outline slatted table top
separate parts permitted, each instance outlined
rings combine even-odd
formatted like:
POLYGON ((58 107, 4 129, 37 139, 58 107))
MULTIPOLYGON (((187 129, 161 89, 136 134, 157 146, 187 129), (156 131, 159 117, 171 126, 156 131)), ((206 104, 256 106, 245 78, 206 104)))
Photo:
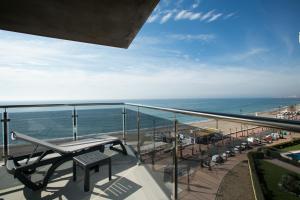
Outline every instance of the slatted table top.
POLYGON ((84 166, 93 165, 91 164, 102 162, 100 161, 104 161, 110 158, 110 157, 98 151, 95 151, 91 152, 77 156, 73 158, 76 162, 84 166))

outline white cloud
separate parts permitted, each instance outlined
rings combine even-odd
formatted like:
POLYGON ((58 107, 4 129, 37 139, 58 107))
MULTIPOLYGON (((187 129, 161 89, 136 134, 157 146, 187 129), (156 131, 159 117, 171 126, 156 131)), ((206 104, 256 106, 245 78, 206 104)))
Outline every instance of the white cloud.
POLYGON ((208 12, 201 17, 201 21, 203 21, 212 17, 215 11, 216 10, 212 10, 208 12))
POLYGON ((153 14, 147 19, 146 23, 153 23, 154 22, 159 18, 160 14, 158 13, 154 14, 153 14))
POLYGON ((198 0, 194 1, 194 2, 191 7, 193 8, 191 9, 194 9, 198 7, 200 3, 200 0, 198 0))
POLYGON ((174 20, 181 20, 186 19, 193 20, 200 19, 201 15, 201 13, 196 13, 185 10, 180 11, 175 17, 174 20))
POLYGON ((294 86, 300 84, 297 73, 288 71, 282 72, 272 70, 268 71, 236 68, 218 68, 215 66, 195 66, 191 67, 187 65, 192 63, 188 63, 180 68, 164 68, 164 66, 156 67, 156 70, 151 73, 147 71, 136 69, 131 71, 119 72, 88 72, 80 70, 64 69, 59 71, 55 70, 42 69, 38 70, 30 69, 24 70, 0 67, 0 76, 1 82, 6 83, 0 85, 1 95, 1 100, 55 100, 70 99, 74 100, 85 99, 124 99, 147 98, 176 98, 199 97, 228 97, 237 96, 242 97, 257 96, 268 97, 266 96, 278 97, 292 95, 299 95, 299 89, 294 86))
POLYGON ((223 13, 217 13, 219 14, 215 14, 206 22, 212 22, 216 20, 223 15, 221 14, 223 13))
POLYGON ((185 15, 188 11, 187 10, 183 10, 181 11, 176 15, 174 19, 176 20, 183 19, 185 15))
POLYGON ((191 11, 198 7, 200 3, 200 1, 196 0, 192 5, 190 10, 180 8, 181 1, 177 1, 175 8, 171 10, 165 10, 160 7, 156 9, 155 10, 152 15, 148 18, 147 23, 160 22, 158 23, 163 24, 167 22, 171 19, 176 20, 174 21, 183 20, 198 20, 202 21, 211 22, 215 21, 224 15, 223 19, 227 19, 236 14, 232 13, 225 15, 223 13, 219 13, 215 10, 211 10, 203 14, 202 12, 197 12, 191 11))
POLYGON ((0 40, 0 64, 10 66, 10 64, 15 65, 43 66, 47 66, 47 62, 44 61, 53 58, 60 58, 61 53, 64 51, 64 47, 66 43, 62 41, 58 42, 54 42, 46 43, 40 41, 34 40, 16 40, 4 38, 0 40))
POLYGON ((199 19, 201 17, 201 13, 195 13, 188 19, 192 20, 199 19))
POLYGON ((224 15, 224 18, 225 20, 230 18, 236 15, 235 14, 233 11, 232 13, 230 13, 226 15, 224 15))
POLYGON ((178 40, 183 40, 192 41, 194 40, 199 41, 203 41, 207 42, 212 40, 215 39, 215 35, 213 34, 198 34, 194 35, 188 34, 174 34, 169 36, 172 38, 178 40))
POLYGON ((165 23, 172 17, 173 13, 172 12, 168 12, 168 13, 164 15, 161 19, 160 23, 162 24, 165 23))
POLYGON ((200 21, 206 21, 210 23, 211 22, 215 21, 220 18, 223 14, 224 13, 214 13, 217 11, 213 10, 212 10, 204 14, 203 14, 199 12, 194 12, 186 10, 181 10, 181 11, 177 13, 177 14, 174 18, 175 21, 180 20, 185 20, 183 19, 192 20, 200 19, 200 21))
POLYGON ((268 49, 264 48, 260 48, 256 47, 257 48, 252 48, 245 52, 238 54, 234 55, 231 57, 233 61, 239 61, 244 60, 250 58, 254 56, 260 55, 268 52, 268 49))

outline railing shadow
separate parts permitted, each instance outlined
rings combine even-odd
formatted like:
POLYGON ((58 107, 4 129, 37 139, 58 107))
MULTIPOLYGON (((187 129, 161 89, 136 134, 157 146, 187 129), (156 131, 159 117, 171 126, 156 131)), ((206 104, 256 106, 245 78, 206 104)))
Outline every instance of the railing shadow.
POLYGON ((100 190, 104 191, 105 194, 100 194, 101 197, 114 200, 121 200, 126 198, 141 188, 142 188, 142 186, 137 184, 130 180, 124 177, 118 176, 117 175, 117 179, 113 181, 108 182, 105 184, 98 186, 97 184, 95 187, 100 189, 100 190))

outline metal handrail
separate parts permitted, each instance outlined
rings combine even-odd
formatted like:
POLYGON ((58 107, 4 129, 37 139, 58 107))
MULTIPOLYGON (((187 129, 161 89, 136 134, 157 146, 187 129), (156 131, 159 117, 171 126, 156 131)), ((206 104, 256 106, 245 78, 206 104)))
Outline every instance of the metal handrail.
POLYGON ((300 132, 300 121, 281 119, 272 118, 266 117, 255 116, 236 114, 221 113, 215 112, 198 111, 190 110, 185 110, 173 108, 168 108, 152 106, 137 104, 129 103, 125 103, 125 105, 129 106, 133 106, 135 107, 151 109, 169 112, 180 114, 183 114, 193 116, 209 118, 229 121, 234 122, 247 124, 252 125, 262 126, 272 128, 285 130, 295 132, 300 132))
POLYGON ((6 109, 9 108, 22 108, 39 107, 56 107, 73 106, 71 107, 78 106, 96 106, 113 105, 124 105, 124 103, 120 102, 108 103, 110 102, 105 102, 101 103, 79 103, 61 104, 22 104, 16 105, 18 104, 12 105, 0 105, 0 108, 6 109))

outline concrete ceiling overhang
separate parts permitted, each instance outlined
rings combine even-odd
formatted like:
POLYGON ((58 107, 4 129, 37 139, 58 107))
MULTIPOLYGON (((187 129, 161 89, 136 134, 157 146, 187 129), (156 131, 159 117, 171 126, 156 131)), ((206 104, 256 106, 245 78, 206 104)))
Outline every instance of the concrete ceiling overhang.
POLYGON ((0 29, 43 36, 83 42, 111 46, 124 48, 128 48, 132 41, 159 1, 160 0, 2 0, 0 3, 0 29))

